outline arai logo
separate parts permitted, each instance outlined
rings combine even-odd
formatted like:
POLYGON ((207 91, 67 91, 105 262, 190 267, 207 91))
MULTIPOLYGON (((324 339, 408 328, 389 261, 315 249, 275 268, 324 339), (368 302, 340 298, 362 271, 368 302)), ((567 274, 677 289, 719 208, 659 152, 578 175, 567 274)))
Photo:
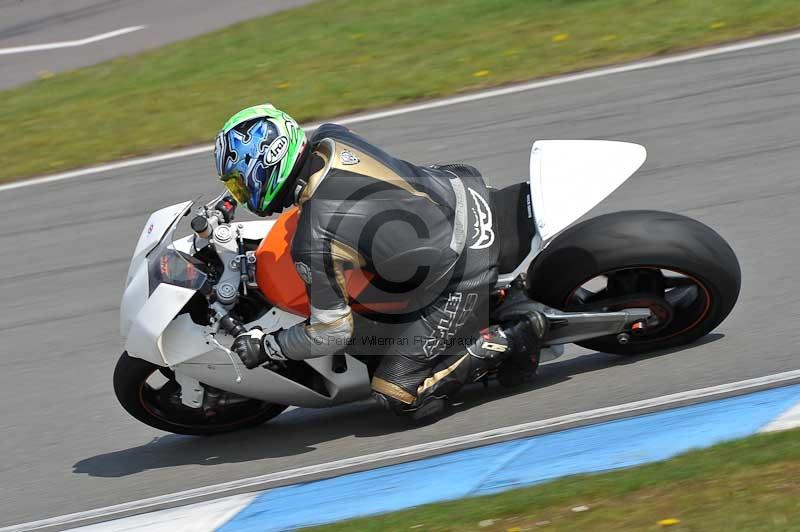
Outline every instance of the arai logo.
POLYGON ((288 150, 289 141, 286 136, 280 136, 273 141, 269 146, 264 156, 264 163, 267 165, 273 165, 280 161, 286 154, 288 150))

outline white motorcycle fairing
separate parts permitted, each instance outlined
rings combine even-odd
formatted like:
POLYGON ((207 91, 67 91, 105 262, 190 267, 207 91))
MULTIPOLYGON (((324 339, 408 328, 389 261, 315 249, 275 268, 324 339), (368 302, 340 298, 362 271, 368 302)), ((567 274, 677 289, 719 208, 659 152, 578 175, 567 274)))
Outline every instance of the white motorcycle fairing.
POLYGON ((137 242, 129 268, 126 285, 131 281, 133 275, 137 269, 145 260, 147 254, 155 248, 161 241, 177 219, 184 215, 194 202, 188 201, 163 208, 151 214, 144 227, 137 242))
POLYGON ((643 146, 631 143, 599 140, 544 140, 533 143, 530 160, 531 188, 533 192, 533 206, 539 235, 545 243, 601 202, 639 169, 646 159, 646 150, 643 146))
POLYGON ((568 227, 602 201, 635 173, 646 160, 646 149, 641 145, 625 142, 598 140, 540 140, 533 143, 530 158, 530 184, 533 214, 536 225, 536 231, 529 254, 514 271, 500 276, 499 285, 506 285, 526 271, 533 260, 555 236, 568 227))
POLYGON ((163 208, 151 214, 144 226, 136 245, 126 278, 125 289, 120 310, 120 328, 123 338, 128 338, 130 326, 136 316, 147 302, 149 291, 149 281, 146 257, 167 235, 173 227, 177 219, 184 215, 194 202, 188 201, 163 208))
MULTIPOLYGON (((179 314, 197 291, 191 289, 160 282, 150 294, 150 288, 147 255, 166 239, 171 240, 178 220, 191 208, 192 202, 184 202, 157 211, 148 220, 136 246, 121 305, 120 318, 121 332, 126 339, 125 349, 130 356, 141 358, 162 367, 170 367, 179 377, 187 377, 224 390, 272 403, 311 407, 322 407, 356 400, 370 394, 369 377, 366 365, 351 356, 346 356, 346 372, 333 373, 329 357, 304 361, 321 374, 326 384, 327 396, 264 368, 253 371, 244 370, 243 381, 236 383, 237 374, 228 356, 222 351, 208 342, 206 328, 193 322, 188 314, 179 314)), ((273 332, 302 321, 302 317, 274 308, 259 319, 245 325, 248 329, 259 325, 266 332, 273 332)), ((274 222, 270 220, 237 223, 245 239, 259 240, 266 235, 274 222)), ((171 248, 188 253, 192 250, 193 236, 172 241, 171 248)), ((232 338, 219 332, 216 339, 232 342, 232 338)))

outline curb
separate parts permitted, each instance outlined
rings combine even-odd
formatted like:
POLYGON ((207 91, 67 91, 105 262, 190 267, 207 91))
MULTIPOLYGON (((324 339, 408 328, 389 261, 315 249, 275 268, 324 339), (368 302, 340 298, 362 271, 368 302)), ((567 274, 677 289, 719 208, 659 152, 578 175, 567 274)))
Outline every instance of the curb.
POLYGON ((288 530, 404 509, 424 504, 500 492, 576 474, 600 472, 664 460, 687 451, 763 432, 800 427, 800 383, 786 386, 651 413, 492 444, 408 462, 316 481, 289 485, 248 494, 225 497, 214 501, 154 512, 74 529, 86 532, 117 532, 145 528, 150 532, 179 530, 237 532, 288 530))

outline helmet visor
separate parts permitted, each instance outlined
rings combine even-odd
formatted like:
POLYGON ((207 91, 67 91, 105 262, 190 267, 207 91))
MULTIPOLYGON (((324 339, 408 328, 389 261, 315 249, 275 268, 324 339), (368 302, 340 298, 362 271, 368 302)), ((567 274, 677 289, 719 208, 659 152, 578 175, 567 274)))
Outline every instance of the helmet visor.
POLYGON ((232 176, 224 181, 226 187, 240 205, 247 205, 250 198, 251 194, 244 182, 244 178, 240 176, 232 176))

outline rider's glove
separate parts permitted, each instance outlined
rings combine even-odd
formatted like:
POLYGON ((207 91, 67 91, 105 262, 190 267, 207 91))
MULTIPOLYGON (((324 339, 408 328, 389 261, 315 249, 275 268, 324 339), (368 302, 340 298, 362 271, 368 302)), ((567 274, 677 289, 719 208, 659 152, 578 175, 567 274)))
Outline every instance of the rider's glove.
POLYGON ((285 361, 286 359, 282 353, 279 345, 272 335, 265 334, 260 327, 255 327, 248 332, 240 334, 235 340, 231 348, 241 359, 247 369, 253 369, 263 364, 269 360, 276 360, 285 361))

